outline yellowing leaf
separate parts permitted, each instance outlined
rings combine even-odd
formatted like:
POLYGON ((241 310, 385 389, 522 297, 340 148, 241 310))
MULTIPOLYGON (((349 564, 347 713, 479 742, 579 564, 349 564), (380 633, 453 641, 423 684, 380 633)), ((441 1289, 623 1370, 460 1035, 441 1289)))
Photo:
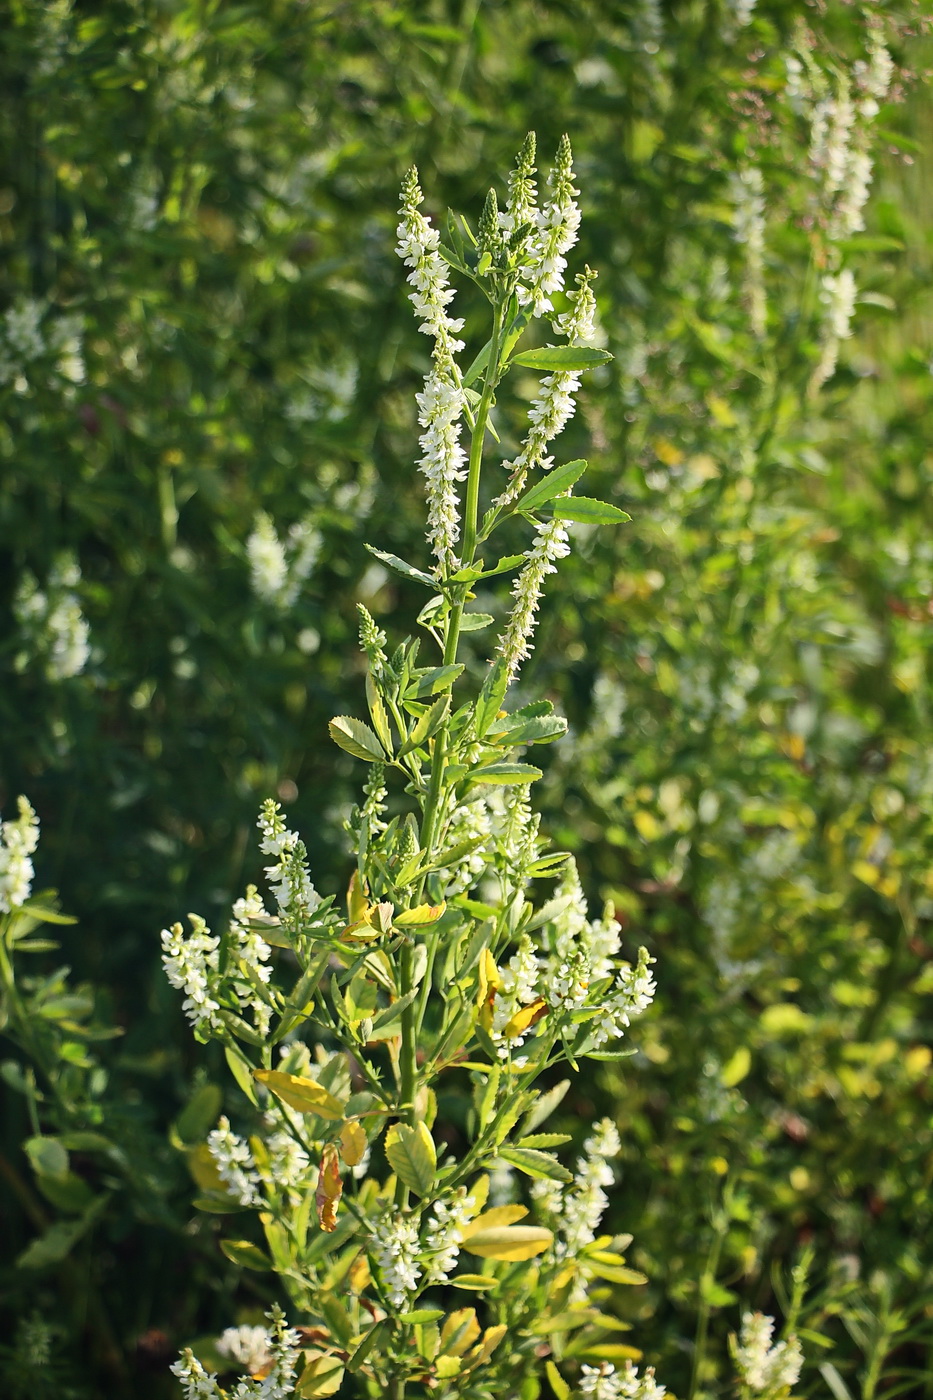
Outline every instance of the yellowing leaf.
POLYGON ((481 1275, 465 1273, 451 1277, 449 1281, 451 1286, 470 1291, 484 1292, 491 1291, 497 1287, 499 1280, 481 1275))
POLYGON ((366 1151, 367 1143, 366 1134, 360 1123, 355 1120, 350 1120, 343 1125, 340 1135, 340 1153, 347 1166, 354 1167, 361 1162, 366 1151))
POLYGON ((329 1121, 338 1121, 344 1117, 343 1105, 315 1081, 309 1078, 272 1070, 254 1070, 254 1078, 267 1087, 287 1105, 303 1113, 314 1113, 329 1121))
POLYGON ((396 1123, 388 1132, 385 1143, 386 1157, 399 1179, 410 1189, 423 1198, 429 1193, 434 1183, 436 1167, 436 1150, 430 1133, 423 1122, 419 1122, 416 1127, 396 1123))
POLYGON ((443 900, 439 905, 422 904, 396 915, 394 921, 396 927, 405 927, 415 925, 428 925, 436 922, 444 913, 446 909, 446 904, 443 900))
POLYGON ((334 1355, 321 1354, 308 1361, 294 1393, 304 1400, 313 1400, 318 1397, 332 1396, 339 1390, 344 1378, 344 1363, 334 1355))
POLYGON ((486 1229, 477 1232, 464 1242, 463 1248, 470 1253, 480 1257, 508 1261, 521 1261, 531 1259, 549 1247, 553 1239, 552 1231, 541 1227, 527 1226, 505 1226, 486 1229))
POLYGON ((480 1335, 480 1327, 476 1317, 475 1309, 469 1307, 456 1310, 448 1315, 441 1332, 440 1343, 441 1351, 456 1356, 461 1356, 480 1335))
POLYGON ((251 1241, 220 1240, 220 1248, 229 1260, 241 1267, 257 1271, 271 1271, 273 1266, 270 1258, 251 1241))
POLYGON ((328 1144, 323 1148, 315 1197, 320 1227, 324 1232, 333 1232, 337 1225, 337 1206, 343 1189, 336 1146, 328 1144))
POLYGON ((365 1254, 361 1251, 353 1261, 348 1272, 347 1277, 351 1292, 355 1294, 361 1294, 370 1284, 372 1277, 368 1260, 365 1254))
POLYGON ((488 1360, 493 1352, 508 1332, 508 1327, 504 1323, 487 1328, 483 1335, 482 1343, 475 1353, 468 1358, 471 1366, 481 1364, 488 1360))
POLYGON ((370 907, 365 883, 361 886, 358 872, 354 870, 349 883, 347 901, 349 923, 353 924, 362 921, 367 918, 370 907))
POLYGON ((436 1376, 440 1379, 451 1379, 459 1373, 461 1365, 460 1358, 456 1356, 446 1354, 438 1355, 435 1365, 436 1376))
POLYGON ((527 1216, 528 1212, 526 1207, 516 1204, 495 1207, 478 1216, 472 1221, 461 1227, 461 1238, 465 1240, 480 1231, 504 1225, 511 1225, 527 1216))
POLYGON ((507 1022, 503 1032, 504 1036, 509 1037, 519 1036, 539 1021, 548 1012, 547 1004, 543 998, 538 998, 533 1002, 522 1008, 507 1022))

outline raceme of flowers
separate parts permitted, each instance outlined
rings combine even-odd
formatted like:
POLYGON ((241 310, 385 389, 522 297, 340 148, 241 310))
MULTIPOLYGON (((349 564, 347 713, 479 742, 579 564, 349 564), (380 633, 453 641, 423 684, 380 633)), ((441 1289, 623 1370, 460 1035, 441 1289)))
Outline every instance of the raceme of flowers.
POLYGON ((18 817, 0 823, 0 914, 7 914, 20 907, 29 899, 34 872, 32 856, 38 846, 39 824, 35 811, 24 795, 18 798, 18 817))
POLYGON ((793 1336, 773 1344, 774 1319, 759 1312, 751 1313, 746 1312, 743 1316, 738 1342, 733 1347, 733 1353, 740 1378, 751 1394, 764 1400, 775 1400, 796 1383, 800 1374, 803 1358, 798 1339, 793 1336))
POLYGON ((312 573, 320 554, 322 539, 318 530, 306 519, 297 522, 291 526, 285 543, 281 540, 270 516, 261 510, 256 516, 253 529, 247 540, 247 552, 252 590, 258 598, 278 611, 285 612, 295 604, 303 586, 312 573))
MULTIPOLYGON (((236 1400, 254 1397, 258 1400, 288 1400, 295 1392, 294 1387, 301 1355, 299 1334, 287 1326, 281 1311, 276 1304, 268 1315, 271 1324, 265 1338, 265 1347, 272 1366, 262 1379, 241 1379, 232 1393, 221 1390, 214 1375, 207 1371, 191 1351, 186 1349, 179 1361, 172 1365, 171 1370, 181 1383, 186 1400, 236 1400)), ((226 1350, 234 1360, 241 1360, 233 1351, 242 1353, 243 1347, 239 1338, 235 1341, 225 1332, 228 1342, 226 1350)), ((256 1355, 254 1345, 251 1356, 256 1355)))
POLYGON ((50 570, 45 590, 41 589, 34 575, 26 569, 21 577, 14 600, 14 614, 27 646, 16 658, 17 669, 24 670, 36 661, 41 664, 49 680, 56 681, 70 679, 84 671, 90 657, 89 626, 82 612, 76 591, 81 583, 80 567, 71 555, 60 556, 50 570))

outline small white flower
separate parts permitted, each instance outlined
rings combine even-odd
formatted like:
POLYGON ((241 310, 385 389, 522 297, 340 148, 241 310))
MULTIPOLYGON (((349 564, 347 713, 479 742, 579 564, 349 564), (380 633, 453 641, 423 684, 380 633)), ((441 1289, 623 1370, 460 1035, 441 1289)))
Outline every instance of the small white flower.
POLYGON ((241 1325, 225 1329, 216 1345, 217 1351, 254 1374, 265 1367, 271 1361, 270 1338, 266 1328, 259 1325, 241 1325))
POLYGON ((561 139, 549 182, 552 194, 542 209, 533 211, 534 232, 527 244, 528 264, 517 290, 519 301, 531 305, 533 315, 539 316, 553 309, 552 294, 563 290, 566 259, 563 255, 576 244, 581 215, 575 197, 580 193, 573 185, 572 153, 568 137, 564 135, 561 139))
POLYGON ((774 1345, 770 1344, 774 1329, 774 1319, 759 1312, 753 1314, 746 1312, 743 1316, 739 1340, 733 1349, 739 1375, 749 1389, 766 1400, 772 1400, 797 1382, 802 1367, 803 1355, 797 1338, 793 1336, 774 1345))
POLYGON ((263 804, 257 824, 262 834, 260 849, 263 853, 277 857, 275 863, 264 869, 278 905, 280 917, 292 927, 308 922, 320 902, 320 898, 311 882, 308 868, 306 848, 296 833, 287 829, 278 803, 270 799, 263 804))
POLYGON ((197 1032, 202 1027, 207 1031, 219 1029, 222 1024, 219 1015, 219 938, 212 935, 204 920, 197 915, 189 914, 192 931, 187 939, 179 922, 161 932, 162 960, 169 983, 186 994, 182 1007, 197 1032))
POLYGON ((510 682, 515 677, 522 661, 529 656, 532 648, 531 640, 536 624, 536 616, 546 575, 556 572, 556 560, 567 556, 570 551, 567 529, 558 517, 554 517, 541 527, 525 557, 526 562, 518 577, 512 590, 514 605, 497 649, 507 662, 510 682))

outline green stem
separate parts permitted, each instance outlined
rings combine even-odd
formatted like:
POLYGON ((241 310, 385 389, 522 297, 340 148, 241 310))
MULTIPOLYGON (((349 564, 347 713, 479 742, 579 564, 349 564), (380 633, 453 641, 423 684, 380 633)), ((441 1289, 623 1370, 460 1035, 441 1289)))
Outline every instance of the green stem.
POLYGON ((714 1221, 715 1233, 706 1267, 700 1282, 700 1306, 695 1341, 691 1380, 687 1400, 696 1400, 703 1361, 705 1356, 711 1308, 708 1298, 709 1289, 715 1282, 725 1235, 725 1222, 719 1214, 714 1221))

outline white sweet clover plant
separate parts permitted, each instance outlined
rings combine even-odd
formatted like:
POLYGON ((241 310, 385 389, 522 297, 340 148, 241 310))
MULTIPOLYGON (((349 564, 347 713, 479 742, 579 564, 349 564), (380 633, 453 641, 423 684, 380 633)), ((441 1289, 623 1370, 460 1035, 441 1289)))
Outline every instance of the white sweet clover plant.
POLYGON ((658 1400, 664 1390, 617 1338, 618 1323, 595 1305, 613 1286, 639 1283, 621 1254, 628 1240, 599 1234, 620 1140, 611 1121, 594 1126, 573 1168, 553 1154, 569 1137, 541 1129, 569 1086, 554 1068, 628 1053, 618 1043, 654 996, 651 959, 643 948, 626 955, 610 908, 592 918, 571 857, 548 848, 527 795, 540 770, 523 760, 526 747, 558 738, 567 727, 544 700, 506 709, 508 688, 529 652, 543 586, 569 548, 571 522, 614 523, 628 518, 616 506, 572 494, 586 463, 555 464, 550 447, 572 414, 581 374, 610 357, 594 346, 594 275, 588 268, 564 285, 580 217, 568 140, 562 140, 546 191, 538 198, 533 137, 527 138, 508 182, 504 213, 490 192, 475 234, 465 219, 451 220, 445 242, 425 215, 415 170, 404 181, 397 239, 417 317, 430 345, 430 367, 417 403, 431 569, 373 550, 383 564, 430 590, 418 620, 439 654, 422 662, 419 641, 406 640, 389 654, 385 633, 360 609, 369 720, 340 715, 329 726, 337 745, 370 766, 362 802, 348 821, 355 863, 344 908, 313 889, 305 846, 271 801, 258 819, 269 895, 250 887, 221 934, 196 917, 163 932, 164 966, 198 1038, 222 1041, 252 1129, 242 1132, 224 1116, 191 1158, 206 1211, 257 1211, 256 1227, 241 1223, 221 1247, 235 1263, 278 1272, 300 1333, 273 1314, 270 1329, 227 1329, 213 1363, 250 1372, 226 1393, 204 1362, 186 1351, 174 1369, 188 1397, 284 1395, 535 1397, 546 1381, 557 1400, 570 1395, 658 1400), (490 414, 503 379, 513 366, 542 373, 524 439, 499 468, 489 462, 490 414), (492 627, 493 617, 469 609, 477 582, 514 574, 506 620, 481 675, 459 659, 461 635, 492 627), (476 284, 491 304, 492 334, 467 369, 461 363, 463 320, 452 313, 451 269, 476 284), (505 521, 531 528, 525 552, 497 559, 487 542, 505 521), (549 322, 551 345, 521 351, 519 338, 537 317, 549 322), (524 1199, 497 1204, 503 1179, 528 1186, 524 1199))

